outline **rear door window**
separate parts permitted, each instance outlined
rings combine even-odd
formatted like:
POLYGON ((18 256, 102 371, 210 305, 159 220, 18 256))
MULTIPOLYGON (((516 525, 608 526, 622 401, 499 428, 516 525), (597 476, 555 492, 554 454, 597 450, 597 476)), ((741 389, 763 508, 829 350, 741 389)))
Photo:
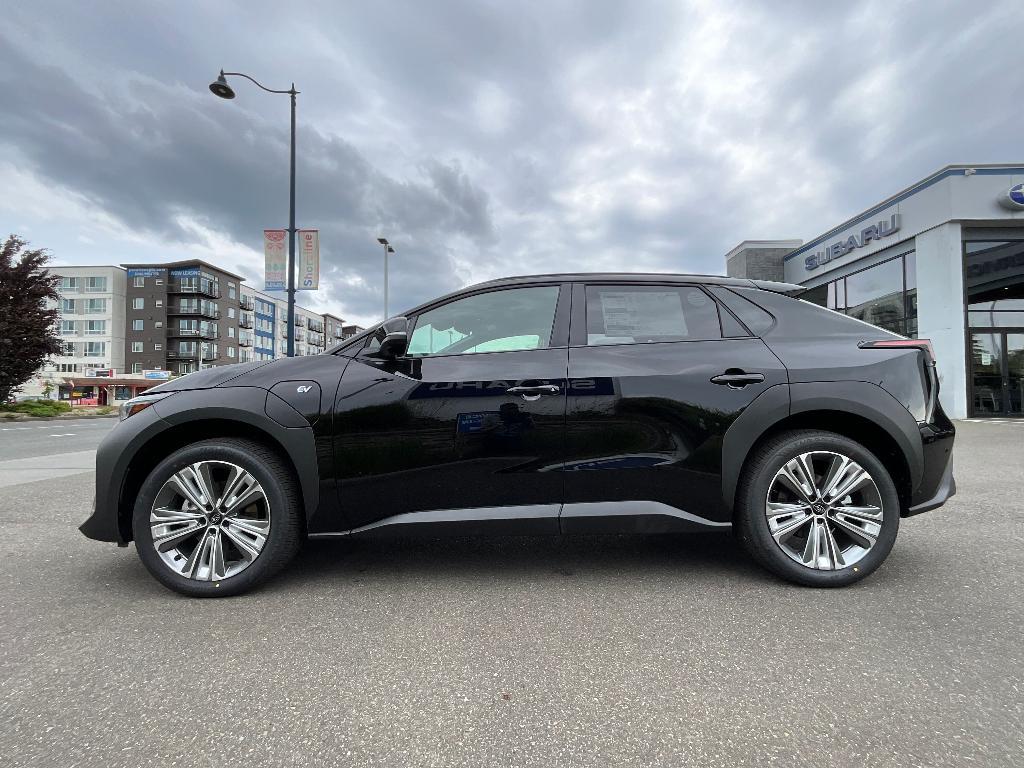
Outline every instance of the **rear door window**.
POLYGON ((717 306, 714 300, 696 286, 590 285, 586 287, 587 345, 591 346, 721 339, 722 335, 717 306))

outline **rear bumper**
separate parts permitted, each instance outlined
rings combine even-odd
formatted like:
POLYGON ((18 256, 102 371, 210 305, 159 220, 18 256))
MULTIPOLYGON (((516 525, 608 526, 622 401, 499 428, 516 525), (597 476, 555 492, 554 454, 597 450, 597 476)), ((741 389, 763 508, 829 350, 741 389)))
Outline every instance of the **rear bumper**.
POLYGON ((955 427, 942 411, 941 407, 937 407, 933 422, 920 427, 923 458, 923 473, 921 482, 910 500, 910 504, 903 512, 904 518, 935 509, 941 506, 956 493, 956 486, 953 470, 952 454, 955 437, 955 427))
POLYGON ((953 474, 953 468, 951 459, 947 464, 938 487, 934 495, 930 498, 907 509, 904 516, 907 517, 915 515, 935 509, 943 505, 948 499, 956 494, 956 483, 953 474))

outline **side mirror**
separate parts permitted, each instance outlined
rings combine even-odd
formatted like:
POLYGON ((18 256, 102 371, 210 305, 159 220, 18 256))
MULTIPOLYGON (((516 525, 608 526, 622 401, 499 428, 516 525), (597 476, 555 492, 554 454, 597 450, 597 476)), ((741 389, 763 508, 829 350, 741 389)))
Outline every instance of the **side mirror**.
POLYGON ((371 356, 388 360, 398 359, 404 356, 408 345, 408 320, 404 317, 394 317, 385 321, 375 335, 379 342, 379 347, 371 352, 371 356))

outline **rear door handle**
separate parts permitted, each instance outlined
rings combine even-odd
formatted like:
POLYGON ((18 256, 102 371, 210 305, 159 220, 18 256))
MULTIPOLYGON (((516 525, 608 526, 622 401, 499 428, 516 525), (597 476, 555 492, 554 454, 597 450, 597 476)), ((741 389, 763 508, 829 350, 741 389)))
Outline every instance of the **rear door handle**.
POLYGON ((506 393, 510 395, 521 395, 525 401, 534 401, 545 395, 556 395, 560 393, 560 387, 555 385, 538 385, 534 386, 514 386, 506 389, 506 393))
POLYGON ((715 376, 710 379, 711 382, 719 385, 724 385, 736 389, 742 388, 749 384, 763 382, 765 377, 760 373, 748 373, 731 369, 731 371, 715 376))

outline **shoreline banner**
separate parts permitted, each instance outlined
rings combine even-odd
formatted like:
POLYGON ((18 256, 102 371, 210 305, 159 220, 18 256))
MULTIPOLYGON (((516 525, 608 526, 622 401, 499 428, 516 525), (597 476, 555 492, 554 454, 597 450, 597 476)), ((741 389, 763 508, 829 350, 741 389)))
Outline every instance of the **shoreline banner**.
POLYGON ((307 229, 300 229, 298 233, 299 244, 298 249, 298 255, 299 271, 298 275, 299 285, 297 286, 299 290, 318 290, 320 265, 319 250, 319 230, 307 229))
POLYGON ((287 290, 287 256, 285 246, 286 230, 264 230, 265 270, 265 291, 287 290))

